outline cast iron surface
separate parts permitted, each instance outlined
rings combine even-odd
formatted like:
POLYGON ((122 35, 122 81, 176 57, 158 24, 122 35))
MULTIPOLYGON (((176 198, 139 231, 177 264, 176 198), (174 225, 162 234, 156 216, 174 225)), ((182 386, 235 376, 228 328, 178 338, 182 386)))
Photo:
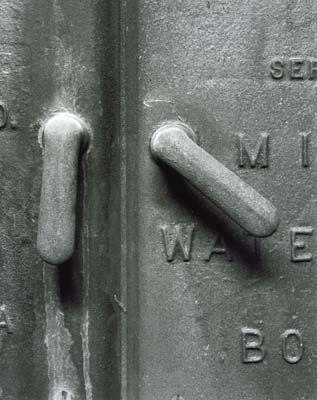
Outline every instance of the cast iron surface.
POLYGON ((316 81, 311 79, 307 61, 316 59, 317 4, 313 1, 227 0, 199 0, 163 1, 141 0, 124 4, 123 13, 128 26, 123 49, 126 109, 123 120, 126 131, 126 183, 127 279, 128 372, 127 399, 143 400, 155 399, 254 400, 275 399, 284 400, 315 399, 317 394, 316 373, 317 368, 316 351, 316 194, 316 81), (195 132, 200 146, 274 204, 278 210, 281 222, 278 229, 271 237, 259 240, 260 254, 252 239, 223 215, 217 213, 171 169, 158 166, 150 153, 149 146, 152 135, 165 121, 178 121, 188 124, 195 132), (252 169, 249 161, 240 160, 241 139, 254 149, 260 139, 268 139, 268 163, 261 158, 252 169), (253 336, 254 343, 264 340, 265 358, 260 351, 245 355, 244 337, 251 332, 260 332, 261 336, 253 336), (305 161, 308 152, 302 146, 309 134, 309 167, 305 161), (173 251, 173 241, 177 232, 183 242, 173 251), (291 333, 291 337, 285 353, 285 337, 291 333))
POLYGON ((316 398, 316 238, 316 141, 314 137, 316 108, 315 82, 307 68, 307 60, 316 59, 316 24, 317 6, 315 1, 223 0, 138 1, 12 0, 0 3, 1 60, 0 157, 2 195, 0 199, 0 301, 0 395, 7 400, 123 399, 130 400, 182 399, 253 400, 312 400, 316 398), (181 120, 195 129, 200 146, 271 201, 279 210, 281 222, 276 234, 260 242, 260 254, 252 239, 223 215, 213 212, 203 199, 168 168, 162 170, 151 157, 149 143, 153 133, 164 121, 181 120), (35 248, 40 197, 42 157, 37 135, 42 122, 55 111, 67 111, 84 118, 92 132, 91 150, 83 160, 78 179, 77 228, 74 257, 59 268, 52 268, 41 261, 35 248), (243 134, 254 145, 262 134, 270 134, 269 165, 240 168, 237 144, 243 134), (263 337, 267 352, 245 353, 244 335, 257 332, 258 347, 263 337), (283 343, 288 332, 302 336, 304 352, 292 342, 286 355, 283 343), (170 247, 176 231, 186 240, 175 251, 170 247), (309 158, 301 146, 310 133, 309 158))
POLYGON ((77 183, 79 164, 79 160, 82 152, 87 149, 89 142, 89 137, 87 128, 81 119, 69 113, 64 112, 55 114, 45 122, 41 130, 39 139, 42 147, 43 155, 43 171, 37 241, 37 248, 40 255, 45 262, 54 265, 59 265, 64 263, 70 259, 73 254, 75 245, 77 183))
POLYGON ((277 209, 266 199, 236 175, 229 170, 222 164, 196 144, 194 139, 190 138, 190 134, 194 135, 190 127, 184 124, 169 122, 158 129, 153 135, 151 139, 151 151, 156 160, 168 165, 186 179, 204 195, 212 203, 230 217, 250 234, 257 237, 264 237, 269 236, 276 231, 279 222, 277 209))
POLYGON ((109 203, 117 203, 116 194, 112 189, 112 179, 117 183, 118 167, 114 162, 110 173, 111 150, 115 141, 119 116, 118 103, 118 70, 115 66, 118 58, 119 15, 117 2, 64 0, 12 0, 0 2, 0 128, 0 183, 1 187, 0 208, 0 398, 8 400, 92 400, 120 398, 119 375, 119 358, 116 353, 117 339, 117 316, 121 311, 114 298, 121 299, 118 287, 111 271, 112 262, 118 267, 120 235, 117 231, 119 210, 112 212, 109 203), (38 140, 39 129, 47 118, 60 111, 69 112, 85 119, 92 134, 90 152, 81 158, 78 176, 78 189, 76 213, 77 229, 75 240, 75 252, 71 260, 56 268, 43 263, 36 250, 38 216, 40 205, 42 166, 42 150, 38 140), (110 236, 108 230, 111 223, 114 227, 110 236))

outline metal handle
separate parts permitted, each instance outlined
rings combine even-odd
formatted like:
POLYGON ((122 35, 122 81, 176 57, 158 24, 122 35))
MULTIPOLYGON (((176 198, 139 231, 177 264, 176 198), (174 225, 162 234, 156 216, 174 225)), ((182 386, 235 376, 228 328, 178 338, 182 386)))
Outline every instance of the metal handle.
POLYGON ((74 249, 75 235, 76 213, 77 182, 78 168, 80 150, 87 146, 88 142, 88 133, 82 121, 77 117, 68 113, 58 113, 48 120, 43 128, 41 137, 43 150, 43 167, 42 184, 39 219, 38 227, 37 248, 40 255, 44 261, 54 265, 60 264, 66 261, 72 256, 74 249))
POLYGON ((190 127, 184 124, 174 122, 165 125, 158 129, 152 137, 150 146, 154 158, 167 164, 183 176, 195 187, 218 207, 221 209, 237 223, 252 235, 259 237, 270 236, 277 228, 279 221, 276 208, 270 202, 231 171, 195 143, 191 138, 194 134, 190 127))

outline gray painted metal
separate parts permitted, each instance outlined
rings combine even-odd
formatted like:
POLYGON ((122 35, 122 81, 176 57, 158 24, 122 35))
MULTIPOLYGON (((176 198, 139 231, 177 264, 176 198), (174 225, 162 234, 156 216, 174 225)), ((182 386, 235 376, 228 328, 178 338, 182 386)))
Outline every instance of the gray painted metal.
POLYGON ((151 149, 152 153, 157 160, 163 162, 171 167, 183 176, 209 200, 222 210, 243 228, 252 235, 259 237, 264 237, 269 236, 276 231, 279 222, 277 210, 272 204, 213 157, 206 152, 201 148, 190 138, 194 133, 191 128, 183 124, 170 122, 166 124, 157 130, 152 137, 151 142, 151 149))
POLYGON ((109 205, 118 203, 113 187, 118 187, 118 165, 114 136, 118 133, 119 109, 119 70, 116 62, 119 52, 119 2, 99 0, 12 0, 0 2, 0 184, 1 188, 0 207, 0 398, 8 400, 94 400, 107 398, 120 399, 119 371, 118 320, 121 311, 114 297, 120 299, 119 276, 114 274, 112 268, 118 269, 118 212, 109 205), (42 260, 36 248, 43 166, 42 149, 38 142, 39 129, 49 117, 59 112, 67 112, 88 121, 91 134, 90 150, 78 162, 75 250, 72 257, 64 264, 53 268, 42 260), (110 236, 109 224, 113 226, 110 236))
POLYGON ((316 238, 317 169, 316 164, 316 25, 317 5, 315 1, 272 0, 128 0, 13 0, 0 2, 0 141, 0 188, 0 397, 7 400, 98 400, 102 399, 147 400, 268 400, 312 400, 317 397, 316 238), (43 162, 38 141, 38 129, 51 114, 65 111, 87 120, 92 133, 90 150, 79 165, 75 249, 72 259, 54 269, 38 256, 36 242, 43 162), (255 240, 219 210, 214 210, 208 201, 169 168, 156 165, 148 147, 153 133, 168 120, 186 123, 194 130, 199 146, 279 208, 280 224, 273 236, 255 240))
POLYGON ((125 235, 122 263, 127 288, 120 300, 128 312, 121 317, 127 328, 127 350, 123 370, 127 374, 126 399, 141 400, 173 399, 232 400, 314 400, 317 396, 316 373, 317 369, 316 256, 317 203, 316 130, 316 61, 317 1, 272 0, 197 0, 165 1, 139 0, 122 4, 122 17, 125 24, 122 53, 122 112, 123 152, 122 195, 126 199, 122 220, 122 231, 125 235), (154 132, 170 120, 188 125, 195 133, 198 145, 258 192, 262 194, 278 209, 281 224, 272 236, 255 240, 210 203, 173 169, 156 163, 151 154, 149 144, 154 132))
POLYGON ((75 243, 76 213, 77 187, 77 181, 79 165, 80 151, 83 151, 88 145, 88 133, 87 129, 81 120, 77 117, 68 113, 58 113, 49 119, 44 125, 40 133, 40 139, 43 150, 43 170, 41 196, 38 227, 37 248, 39 253, 43 260, 50 264, 55 265, 61 264, 65 262, 73 255, 75 243))

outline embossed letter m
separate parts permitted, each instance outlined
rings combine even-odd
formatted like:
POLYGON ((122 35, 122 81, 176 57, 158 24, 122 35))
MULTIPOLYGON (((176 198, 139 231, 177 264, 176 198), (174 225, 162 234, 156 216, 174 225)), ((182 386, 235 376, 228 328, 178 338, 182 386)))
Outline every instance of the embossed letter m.
POLYGON ((245 134, 238 134, 239 144, 239 165, 241 168, 246 166, 247 163, 251 168, 255 168, 257 166, 264 168, 268 167, 269 143, 269 135, 266 133, 261 133, 261 134, 255 146, 251 147, 249 141, 245 139, 245 134))

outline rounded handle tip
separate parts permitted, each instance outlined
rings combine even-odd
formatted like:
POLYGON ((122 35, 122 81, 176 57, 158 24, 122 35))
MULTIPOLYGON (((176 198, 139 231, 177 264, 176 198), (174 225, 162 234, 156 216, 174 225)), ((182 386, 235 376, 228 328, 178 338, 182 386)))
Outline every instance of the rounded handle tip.
POLYGON ((259 220, 256 226, 252 227, 249 230, 251 235, 258 237, 266 237, 270 236, 277 230, 280 223, 280 219, 278 214, 278 210, 276 208, 272 203, 268 202, 269 203, 267 207, 265 219, 264 217, 259 217, 259 220))
POLYGON ((37 250, 42 260, 49 264, 54 266, 56 265, 60 265, 64 263, 70 259, 74 251, 74 244, 63 241, 63 244, 57 244, 55 247, 51 242, 47 242, 44 237, 39 235, 37 242, 37 250))

